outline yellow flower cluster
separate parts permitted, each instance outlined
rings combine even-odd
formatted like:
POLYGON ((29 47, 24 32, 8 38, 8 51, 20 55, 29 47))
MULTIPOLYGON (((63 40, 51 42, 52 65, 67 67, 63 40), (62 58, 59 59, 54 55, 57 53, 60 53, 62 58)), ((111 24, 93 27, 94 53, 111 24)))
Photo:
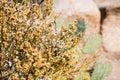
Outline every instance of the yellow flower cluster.
POLYGON ((50 14, 52 11, 53 0, 44 0, 43 4, 41 6, 45 8, 42 8, 43 12, 43 18, 46 18, 49 14, 50 16, 50 14))
POLYGON ((75 46, 78 42, 82 34, 81 32, 77 35, 73 35, 76 30, 75 21, 75 23, 69 25, 68 29, 63 25, 60 31, 57 32, 55 29, 56 23, 55 25, 56 16, 52 11, 52 4, 53 0, 44 0, 44 2, 39 5, 36 3, 25 2, 23 3, 16 3, 12 0, 0 0, 0 78, 14 80, 34 80, 39 79, 50 78, 54 80, 55 78, 54 76, 58 75, 67 76, 68 79, 72 78, 73 76, 72 72, 74 72, 75 63, 74 62, 73 56, 74 52, 70 51, 69 50, 75 46), (7 70, 7 75, 1 75, 6 72, 7 70))

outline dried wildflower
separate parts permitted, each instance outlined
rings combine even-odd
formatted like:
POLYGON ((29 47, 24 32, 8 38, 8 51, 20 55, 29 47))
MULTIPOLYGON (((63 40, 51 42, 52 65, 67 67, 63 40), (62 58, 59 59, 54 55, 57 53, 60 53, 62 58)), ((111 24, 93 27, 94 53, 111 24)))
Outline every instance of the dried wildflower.
POLYGON ((29 64, 25 63, 24 63, 22 67, 23 67, 24 72, 27 73, 29 70, 29 66, 30 68, 29 64))
POLYGON ((35 74, 34 75, 36 76, 40 76, 41 72, 39 69, 35 69, 35 74))
POLYGON ((21 76, 20 80, 26 80, 26 78, 22 77, 21 76))
POLYGON ((16 67, 15 65, 16 70, 20 71, 21 67, 22 69, 21 62, 20 60, 17 60, 16 67))
POLYGON ((11 76, 11 80, 19 80, 18 75, 17 73, 13 73, 11 76))
POLYGON ((82 33, 78 33, 78 35, 73 35, 76 30, 75 22, 71 23, 66 29, 64 24, 61 29, 61 30, 58 31, 55 29, 56 25, 55 21, 56 17, 57 16, 53 13, 52 8, 53 0, 45 0, 39 5, 36 3, 32 3, 31 0, 28 0, 28 2, 24 0, 23 3, 16 3, 12 0, 1 0, 0 3, 0 10, 1 8, 0 15, 0 65, 0 70, 1 68, 0 74, 2 74, 6 71, 3 70, 6 70, 7 75, 0 75, 0 77, 6 79, 3 77, 9 77, 10 80, 32 80, 48 78, 52 80, 53 80, 57 79, 52 76, 56 75, 58 71, 60 76, 66 76, 68 80, 72 78, 69 77, 75 75, 71 72, 74 72, 75 64, 73 54, 76 52, 70 51, 75 45, 77 45, 82 33), (8 62, 11 62, 11 67, 8 62))
POLYGON ((40 67, 41 65, 41 61, 37 61, 32 65, 35 67, 40 67))
POLYGON ((31 74, 28 75, 28 80, 34 80, 33 75, 31 74))

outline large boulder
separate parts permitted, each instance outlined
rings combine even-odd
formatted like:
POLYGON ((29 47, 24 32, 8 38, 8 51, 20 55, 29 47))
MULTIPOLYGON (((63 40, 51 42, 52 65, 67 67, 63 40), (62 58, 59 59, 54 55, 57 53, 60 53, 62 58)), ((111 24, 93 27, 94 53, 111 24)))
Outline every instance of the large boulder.
POLYGON ((109 52, 114 53, 120 53, 120 9, 119 8, 117 9, 113 9, 108 11, 108 14, 102 26, 103 32, 102 30, 103 38, 103 45, 105 49, 109 52))
POLYGON ((86 28, 87 26, 85 33, 85 35, 83 39, 85 39, 89 37, 91 35, 97 33, 99 33, 100 27, 100 13, 96 5, 93 0, 54 0, 54 5, 53 7, 55 12, 62 15, 66 17, 66 21, 72 20, 73 19, 84 18, 86 23, 86 28))
POLYGON ((113 8, 120 7, 120 0, 94 0, 99 7, 102 8, 113 8))

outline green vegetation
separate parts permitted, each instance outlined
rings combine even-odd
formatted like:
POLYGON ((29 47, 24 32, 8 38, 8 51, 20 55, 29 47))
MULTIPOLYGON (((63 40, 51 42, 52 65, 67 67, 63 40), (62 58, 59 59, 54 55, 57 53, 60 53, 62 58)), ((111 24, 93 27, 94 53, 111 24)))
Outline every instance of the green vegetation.
POLYGON ((80 49, 79 42, 84 33, 86 28, 85 26, 85 22, 83 19, 79 19, 75 21, 66 23, 64 23, 64 18, 59 18, 52 10, 52 8, 53 0, 45 0, 40 4, 34 3, 30 0, 24 0, 20 3, 14 0, 0 0, 0 79, 3 80, 74 80, 90 80, 90 78, 93 80, 97 79, 101 79, 109 73, 109 69, 111 69, 110 65, 107 63, 92 64, 97 61, 98 56, 94 55, 95 54, 90 54, 90 57, 82 58, 86 56, 85 55, 84 53, 91 53, 95 51, 100 45, 101 41, 101 37, 98 35, 91 36, 85 44, 84 50, 80 49), (93 69, 93 73, 89 72, 89 71, 93 69), (108 71, 105 67, 109 67, 108 71), (58 26, 61 29, 57 30, 58 26), (93 64, 92 68, 90 65, 92 65, 93 64), (104 70, 100 69, 104 68, 104 70), (97 76, 95 75, 97 72, 97 76))
POLYGON ((94 53, 96 49, 100 47, 102 40, 100 35, 99 34, 95 34, 91 36, 90 36, 87 40, 84 47, 83 52, 86 53, 94 53))

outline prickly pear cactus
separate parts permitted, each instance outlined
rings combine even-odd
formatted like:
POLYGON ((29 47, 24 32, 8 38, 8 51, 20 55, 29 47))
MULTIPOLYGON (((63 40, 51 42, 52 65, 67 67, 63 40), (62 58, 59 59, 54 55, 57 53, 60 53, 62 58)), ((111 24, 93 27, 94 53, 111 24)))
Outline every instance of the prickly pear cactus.
POLYGON ((102 40, 100 35, 99 34, 95 34, 91 36, 87 39, 87 40, 83 49, 83 52, 86 53, 94 53, 96 49, 100 47, 102 40))
POLYGON ((87 72, 81 72, 81 73, 75 76, 74 80, 90 80, 90 74, 87 72))
POLYGON ((78 62, 81 58, 83 54, 82 51, 83 50, 81 50, 79 45, 76 46, 72 49, 71 50, 75 52, 74 57, 78 62))
POLYGON ((112 67, 111 67, 110 63, 106 62, 101 62, 103 63, 96 64, 94 68, 94 70, 92 74, 91 80, 101 80, 105 77, 108 76, 108 75, 111 71, 112 67))
POLYGON ((77 26, 77 31, 76 29, 75 35, 77 35, 80 31, 81 33, 82 31, 83 35, 86 28, 85 22, 84 19, 78 19, 77 21, 76 28, 77 26))

